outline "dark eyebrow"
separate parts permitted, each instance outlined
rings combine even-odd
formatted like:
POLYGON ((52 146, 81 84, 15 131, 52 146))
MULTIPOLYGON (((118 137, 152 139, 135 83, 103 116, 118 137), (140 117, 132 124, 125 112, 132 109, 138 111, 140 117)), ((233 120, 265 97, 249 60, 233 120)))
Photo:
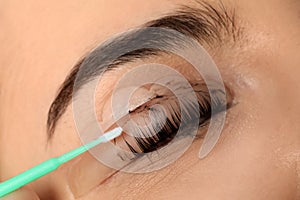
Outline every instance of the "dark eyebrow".
MULTIPOLYGON (((142 27, 153 27, 164 28, 177 31, 187 36, 194 38, 201 44, 205 44, 210 46, 221 45, 226 42, 231 41, 235 43, 241 36, 241 28, 236 25, 237 22, 234 9, 228 10, 221 1, 215 4, 199 1, 197 1, 197 7, 191 7, 186 5, 178 7, 180 8, 172 13, 147 23, 142 27)), ((151 56, 158 55, 159 51, 158 49, 146 48, 140 49, 126 53, 116 59, 112 59, 114 54, 115 48, 121 48, 131 43, 140 42, 144 40, 139 39, 143 33, 143 31, 139 32, 134 32, 129 35, 123 36, 111 41, 104 45, 106 47, 99 50, 97 49, 91 52, 77 63, 73 68, 60 87, 56 96, 49 109, 47 123, 47 128, 48 138, 51 138, 54 133, 56 125, 61 117, 65 112, 73 97, 78 92, 74 88, 75 79, 81 87, 82 86, 101 73, 105 67, 112 68, 120 66, 125 63, 132 62, 136 60, 151 56), (76 79, 80 68, 84 69, 84 76, 81 76, 80 80, 76 79)), ((158 35, 160 43, 153 39, 146 42, 160 46, 162 40, 165 46, 172 42, 172 38, 165 38, 161 35, 158 35)))

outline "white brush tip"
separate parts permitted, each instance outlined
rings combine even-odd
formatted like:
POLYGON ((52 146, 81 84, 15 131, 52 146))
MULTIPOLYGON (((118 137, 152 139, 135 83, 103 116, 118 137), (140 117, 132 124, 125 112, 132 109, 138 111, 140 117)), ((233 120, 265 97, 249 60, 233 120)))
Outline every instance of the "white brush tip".
POLYGON ((121 127, 118 127, 104 134, 103 136, 106 140, 107 142, 112 140, 121 135, 121 134, 123 130, 121 127))

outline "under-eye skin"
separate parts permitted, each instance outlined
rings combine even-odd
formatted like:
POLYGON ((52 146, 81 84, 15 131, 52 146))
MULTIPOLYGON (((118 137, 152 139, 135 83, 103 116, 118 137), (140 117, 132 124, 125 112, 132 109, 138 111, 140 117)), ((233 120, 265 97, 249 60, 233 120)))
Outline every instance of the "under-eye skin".
POLYGON ((190 134, 192 129, 195 129, 195 122, 199 129, 203 128, 208 124, 211 117, 211 111, 214 110, 214 114, 224 111, 230 107, 232 103, 232 98, 227 90, 227 99, 222 90, 217 88, 211 92, 211 97, 205 84, 199 83, 191 83, 196 96, 196 101, 192 101, 184 87, 179 89, 179 93, 184 97, 180 108, 179 100, 172 92, 156 95, 147 102, 129 111, 128 115, 122 119, 117 123, 123 125, 125 132, 128 131, 131 135, 125 133, 120 137, 114 140, 114 145, 125 147, 135 155, 135 158, 160 149, 165 146, 174 139, 180 127, 184 133, 179 137, 193 137, 195 136, 190 134), (136 124, 142 126, 136 126, 133 128, 125 123, 130 119, 135 121, 136 124))

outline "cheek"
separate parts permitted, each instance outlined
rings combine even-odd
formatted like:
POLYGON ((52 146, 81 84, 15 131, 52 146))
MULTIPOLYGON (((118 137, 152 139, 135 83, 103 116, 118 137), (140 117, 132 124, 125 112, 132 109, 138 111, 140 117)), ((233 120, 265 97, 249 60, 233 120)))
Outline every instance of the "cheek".
POLYGON ((248 197, 267 199, 292 199, 296 196, 297 188, 297 177, 295 171, 295 162, 286 159, 286 157, 299 148, 299 114, 297 114, 298 100, 290 86, 294 84, 290 79, 282 79, 282 75, 277 72, 270 70, 255 72, 252 75, 255 84, 238 91, 240 91, 236 98, 237 104, 233 109, 228 112, 228 124, 224 131, 220 142, 211 158, 212 162, 209 166, 219 165, 209 169, 217 170, 211 173, 214 181, 219 182, 218 187, 223 185, 225 191, 238 195, 235 190, 230 186, 236 186, 242 194, 248 197))
MULTIPOLYGON (((199 160, 198 154, 201 141, 198 141, 193 144, 187 153, 170 166, 159 171, 148 174, 132 174, 120 173, 113 179, 89 194, 85 199, 90 199, 98 197, 119 198, 124 198, 128 197, 142 199, 140 198, 184 199, 188 191, 190 199, 227 199, 245 199, 245 197, 252 199, 292 199, 295 188, 293 185, 293 174, 291 171, 280 164, 280 160, 274 155, 274 146, 268 145, 268 141, 263 135, 268 134, 266 129, 261 131, 259 126, 243 129, 242 133, 231 126, 228 126, 224 129, 223 136, 210 156, 203 160, 199 160), (144 191, 150 191, 146 195, 144 191)), ((242 125, 244 118, 237 124, 242 125)))

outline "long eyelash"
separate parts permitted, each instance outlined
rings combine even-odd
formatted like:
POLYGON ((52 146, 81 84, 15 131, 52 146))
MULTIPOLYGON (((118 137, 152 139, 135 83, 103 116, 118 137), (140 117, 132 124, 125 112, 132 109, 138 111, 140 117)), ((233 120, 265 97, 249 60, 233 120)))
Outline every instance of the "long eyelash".
POLYGON ((180 110, 174 100, 170 100, 170 97, 164 97, 160 96, 156 98, 162 99, 160 101, 173 102, 174 103, 168 103, 165 107, 170 117, 162 121, 160 112, 155 109, 148 108, 149 112, 152 114, 154 119, 157 119, 155 124, 145 130, 140 129, 136 131, 140 137, 135 137, 136 143, 139 149, 135 148, 123 137, 125 143, 132 152, 138 156, 141 153, 148 153, 157 150, 162 147, 169 143, 176 135, 178 131, 180 125, 184 128, 191 124, 196 118, 200 116, 199 126, 201 126, 210 119, 211 115, 211 107, 214 106, 219 112, 226 109, 226 103, 222 102, 218 96, 219 95, 213 95, 212 99, 207 91, 202 90, 203 88, 195 91, 199 102, 193 102, 188 99, 184 99, 182 108, 183 112, 180 114, 180 110))

